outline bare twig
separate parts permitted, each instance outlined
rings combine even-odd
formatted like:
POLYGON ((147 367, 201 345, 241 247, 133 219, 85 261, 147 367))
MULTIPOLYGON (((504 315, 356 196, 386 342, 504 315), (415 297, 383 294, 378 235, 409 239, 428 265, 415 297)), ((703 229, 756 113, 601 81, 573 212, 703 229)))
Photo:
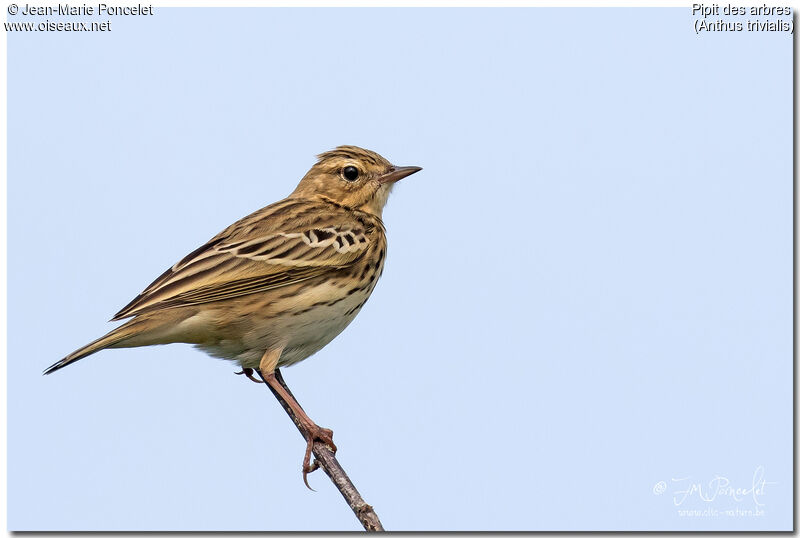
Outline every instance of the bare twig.
MULTIPOLYGON (((312 450, 315 457, 315 461, 326 473, 340 492, 363 526, 368 531, 385 531, 372 506, 365 502, 339 463, 331 449, 323 442, 315 441, 312 450)), ((281 405, 298 428, 302 436, 303 431, 294 413, 287 403, 270 385, 265 383, 273 393, 281 405)), ((280 370, 276 369, 274 373, 277 380, 290 395, 294 397, 281 375, 280 370)), ((264 379, 260 371, 256 369, 260 376, 264 379)))

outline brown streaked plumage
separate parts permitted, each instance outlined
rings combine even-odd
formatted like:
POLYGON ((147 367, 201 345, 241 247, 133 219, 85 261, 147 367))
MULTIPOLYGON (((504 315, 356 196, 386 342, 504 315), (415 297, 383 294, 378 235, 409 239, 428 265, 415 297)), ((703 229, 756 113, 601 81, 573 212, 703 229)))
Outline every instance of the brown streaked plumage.
MULTIPOLYGON (((252 369, 258 368, 265 380, 277 391, 274 369, 301 361, 325 346, 349 324, 367 300, 383 270, 387 241, 381 214, 394 182, 421 169, 417 167, 396 167, 376 153, 353 146, 342 146, 321 155, 290 196, 240 219, 167 270, 113 317, 113 321, 131 318, 126 323, 47 368, 45 375, 103 349, 183 342, 193 344, 214 356, 237 361, 252 379, 252 369)), ((321 439, 333 446, 331 434, 313 423, 297 405, 295 411, 307 430, 308 448, 303 473, 309 472, 308 456, 314 439, 321 439)))

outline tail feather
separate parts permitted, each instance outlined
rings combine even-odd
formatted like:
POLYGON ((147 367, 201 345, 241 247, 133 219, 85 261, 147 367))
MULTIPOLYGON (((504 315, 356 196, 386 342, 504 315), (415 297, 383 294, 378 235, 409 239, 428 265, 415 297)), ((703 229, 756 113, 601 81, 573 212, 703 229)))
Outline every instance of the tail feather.
POLYGON ((99 351, 116 345, 131 337, 136 332, 132 330, 132 325, 136 325, 135 320, 131 321, 111 331, 104 336, 84 346, 73 352, 44 370, 43 374, 48 375, 72 363, 99 351))

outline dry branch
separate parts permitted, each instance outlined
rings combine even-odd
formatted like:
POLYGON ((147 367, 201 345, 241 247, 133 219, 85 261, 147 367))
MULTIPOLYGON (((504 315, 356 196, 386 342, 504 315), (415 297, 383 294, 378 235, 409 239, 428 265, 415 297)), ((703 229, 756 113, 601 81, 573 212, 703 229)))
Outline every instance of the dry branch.
MULTIPOLYGON (((330 478, 365 529, 369 531, 384 531, 380 521, 372 506, 365 502, 339 463, 331 449, 323 442, 315 441, 312 450, 318 464, 330 478)), ((265 383, 270 389, 286 412, 298 428, 302 435, 303 431, 294 413, 284 399, 271 387, 265 383)), ((280 370, 276 369, 275 376, 278 381, 289 394, 294 397, 281 375, 280 370)), ((260 371, 256 371, 261 375, 260 371)))

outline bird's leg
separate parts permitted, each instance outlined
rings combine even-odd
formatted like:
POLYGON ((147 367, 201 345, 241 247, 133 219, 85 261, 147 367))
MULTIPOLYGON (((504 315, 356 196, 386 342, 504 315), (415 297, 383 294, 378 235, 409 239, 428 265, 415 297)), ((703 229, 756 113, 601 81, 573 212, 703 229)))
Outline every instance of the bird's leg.
POLYGON ((238 372, 233 372, 237 375, 241 375, 244 374, 247 378, 256 383, 264 383, 263 381, 259 380, 254 377, 254 370, 251 368, 245 368, 243 367, 242 371, 238 372))
MULTIPOLYGON (((319 463, 315 458, 313 462, 309 463, 313 443, 309 443, 307 446, 303 464, 303 468, 304 472, 303 476, 306 486, 311 489, 307 481, 307 475, 319 468, 319 463)), ((276 368, 274 372, 275 378, 296 403, 296 399, 286 383, 280 370, 276 368)), ((328 429, 322 428, 320 429, 324 432, 329 432, 330 442, 323 440, 332 450, 335 453, 337 449, 333 444, 332 439, 333 431, 328 429)), ((297 402, 301 409, 303 408, 297 402)))
POLYGON ((274 372, 263 376, 264 380, 270 387, 286 404, 291 410, 298 426, 307 442, 306 450, 304 456, 302 467, 304 484, 311 489, 307 480, 307 475, 317 469, 318 465, 316 461, 312 464, 310 460, 313 448, 314 442, 318 440, 323 442, 335 453, 337 449, 332 439, 333 433, 330 429, 320 427, 311 420, 296 400, 284 387, 278 380, 274 372))
POLYGON ((282 350, 276 352, 270 350, 262 357, 259 369, 259 373, 264 381, 291 412, 294 420, 307 442, 307 445, 302 467, 304 484, 311 489, 307 480, 307 475, 318 468, 316 461, 312 464, 310 460, 314 442, 320 440, 335 453, 337 449, 332 438, 333 434, 332 430, 320 427, 311 420, 294 397, 286 385, 280 373, 276 368, 278 359, 282 350))

